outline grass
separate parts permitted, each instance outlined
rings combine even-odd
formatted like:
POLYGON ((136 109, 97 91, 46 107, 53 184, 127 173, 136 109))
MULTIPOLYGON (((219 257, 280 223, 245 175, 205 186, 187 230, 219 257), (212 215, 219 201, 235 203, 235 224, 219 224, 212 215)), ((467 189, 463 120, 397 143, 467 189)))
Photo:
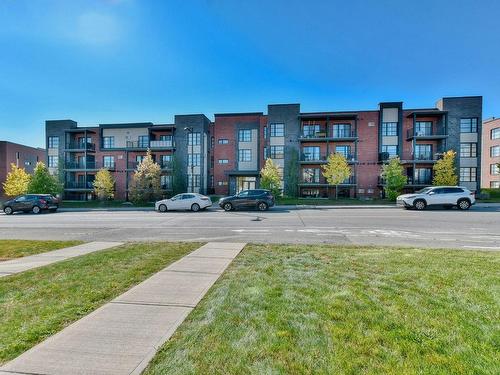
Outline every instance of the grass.
POLYGON ((500 189, 481 189, 481 195, 485 195, 487 198, 482 199, 478 199, 479 202, 490 203, 500 203, 500 189))
POLYGON ((0 364, 16 357, 46 338, 50 336, 109 301, 199 246, 194 243, 143 243, 139 244, 128 244, 108 250, 98 252, 7 277, 0 278, 0 364))
POLYGON ((328 198, 301 198, 281 197, 277 199, 276 204, 281 205, 370 205, 391 204, 395 203, 385 199, 378 199, 364 200, 352 198, 326 199, 328 198))
POLYGON ((392 374, 500 374, 500 255, 496 253, 450 250, 429 250, 397 248, 315 246, 253 245, 245 249, 157 355, 145 374, 353 374, 387 373, 392 374))
POLYGON ((84 242, 80 241, 41 241, 19 240, 0 240, 0 261, 1 261, 42 253, 49 251, 63 248, 78 245, 84 242))

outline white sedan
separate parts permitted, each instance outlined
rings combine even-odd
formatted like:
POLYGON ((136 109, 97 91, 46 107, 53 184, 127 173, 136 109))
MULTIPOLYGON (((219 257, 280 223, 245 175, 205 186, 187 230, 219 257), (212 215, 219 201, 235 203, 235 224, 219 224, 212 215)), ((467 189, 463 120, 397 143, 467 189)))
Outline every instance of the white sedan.
POLYGON ((165 212, 171 210, 190 210, 194 212, 204 209, 211 206, 212 202, 210 198, 206 196, 200 194, 194 193, 183 193, 175 196, 169 199, 160 200, 155 203, 155 210, 161 212, 165 212))

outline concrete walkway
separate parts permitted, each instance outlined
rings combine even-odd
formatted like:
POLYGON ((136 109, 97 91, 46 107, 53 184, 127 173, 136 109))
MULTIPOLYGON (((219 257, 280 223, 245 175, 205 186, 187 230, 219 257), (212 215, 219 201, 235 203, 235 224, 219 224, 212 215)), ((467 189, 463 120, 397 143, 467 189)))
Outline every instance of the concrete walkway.
POLYGON ((33 255, 0 262, 0 277, 3 277, 22 272, 27 270, 44 266, 64 260, 102 250, 117 246, 124 244, 120 242, 91 242, 84 244, 33 255))
POLYGON ((140 374, 145 368, 158 350, 171 336, 226 268, 244 247, 245 243, 208 243, 164 269, 60 332, 46 340, 0 368, 0 374, 118 374, 140 374))

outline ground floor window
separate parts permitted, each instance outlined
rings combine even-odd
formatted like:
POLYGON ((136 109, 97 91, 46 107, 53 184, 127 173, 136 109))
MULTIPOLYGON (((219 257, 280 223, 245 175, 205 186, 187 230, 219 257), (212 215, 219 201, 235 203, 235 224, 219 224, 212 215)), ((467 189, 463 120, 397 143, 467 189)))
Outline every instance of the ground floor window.
POLYGON ((243 190, 255 189, 256 187, 257 178, 256 177, 246 176, 240 176, 236 178, 237 186, 237 193, 243 190))
POLYGON ((473 167, 464 167, 460 168, 460 181, 467 182, 476 182, 477 178, 477 168, 473 167))
POLYGON ((304 168, 303 171, 303 182, 306 183, 319 183, 320 177, 320 169, 318 168, 304 168))
POLYGON ((415 169, 414 178, 414 183, 417 184, 430 184, 432 179, 432 169, 430 168, 417 168, 415 169))
POLYGON ((171 189, 172 187, 172 176, 170 175, 161 175, 160 177, 161 187, 162 189, 167 190, 171 189))
POLYGON ((490 184, 490 188, 492 188, 496 189, 500 188, 500 181, 491 181, 490 184))
POLYGON ((311 197, 318 198, 320 195, 319 189, 302 189, 302 196, 305 197, 311 197))

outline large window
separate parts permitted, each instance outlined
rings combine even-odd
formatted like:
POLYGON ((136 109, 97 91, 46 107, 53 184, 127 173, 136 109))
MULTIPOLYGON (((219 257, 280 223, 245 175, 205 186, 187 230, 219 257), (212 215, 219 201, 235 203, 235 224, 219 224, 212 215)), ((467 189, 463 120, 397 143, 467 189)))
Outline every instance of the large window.
POLYGON ((492 141, 494 139, 499 139, 500 137, 500 126, 499 128, 495 128, 491 130, 491 137, 492 141))
POLYGON ((188 145, 191 146, 197 146, 201 145, 201 133, 197 132, 193 132, 195 133, 188 133, 188 145))
POLYGON ((477 131, 477 125, 478 119, 476 118, 461 118, 460 121, 460 132, 463 133, 476 133, 477 131))
POLYGON ((200 181, 201 183, 201 179, 199 174, 194 174, 196 175, 188 175, 188 187, 192 187, 196 188, 201 186, 200 181))
POLYGON ((48 139, 48 148, 55 148, 55 149, 59 148, 59 137, 57 136, 49 136, 48 139))
POLYGON ((500 155, 500 145, 496 145, 498 146, 494 146, 490 147, 490 156, 493 157, 499 157, 500 155))
POLYGON ((103 138, 103 148, 107 149, 110 148, 114 148, 114 136, 106 136, 104 137, 103 138))
POLYGON ((490 184, 490 188, 499 189, 500 187, 500 181, 491 181, 490 184))
POLYGON ((201 155, 198 153, 194 153, 196 154, 188 154, 188 166, 200 166, 201 162, 201 155))
POLYGON ((87 147, 87 144, 91 144, 92 142, 92 141, 91 137, 78 137, 78 139, 77 143, 79 147, 79 148, 83 148, 87 147))
POLYGON ((416 168, 415 171, 415 179, 414 183, 417 184, 430 184, 431 182, 431 178, 432 170, 429 168, 416 168))
POLYGON ((382 136, 397 136, 398 134, 397 127, 398 129, 398 123, 396 122, 385 122, 383 123, 382 124, 382 136))
POLYGON ((58 156, 50 155, 52 156, 48 156, 48 167, 53 168, 57 168, 58 166, 58 156))
POLYGON ((477 143, 461 143, 460 146, 460 157, 477 157, 477 143))
POLYGON ((351 147, 348 145, 337 145, 335 148, 335 152, 341 154, 347 159, 351 158, 351 147))
POLYGON ((160 178, 161 188, 164 190, 168 190, 172 188, 172 181, 173 177, 170 175, 161 175, 160 178))
POLYGON ((240 129, 238 135, 239 142, 251 142, 251 130, 249 129, 240 129))
POLYGON ((389 157, 389 158, 393 158, 397 156, 398 156, 397 151, 397 146, 393 145, 383 145, 381 148, 382 153, 387 153, 389 157))
POLYGON ((425 136, 432 135, 432 122, 430 121, 419 121, 415 123, 415 134, 418 136, 425 136))
POLYGON ((432 145, 430 144, 416 144, 415 147, 415 160, 432 160, 432 145))
POLYGON ((138 147, 144 148, 149 147, 149 136, 145 135, 141 135, 143 136, 138 136, 138 147))
POLYGON ((275 159, 283 159, 284 157, 284 146, 270 146, 270 158, 275 159))
POLYGON ((303 182, 306 183, 319 183, 320 179, 320 169, 318 168, 304 168, 303 171, 303 182))
POLYGON ((309 146, 303 148, 303 160, 306 161, 315 161, 320 160, 320 147, 318 146, 309 146))
POLYGON ((160 163, 161 167, 166 167, 171 165, 172 155, 170 154, 163 154, 165 155, 160 155, 160 163))
POLYGON ((104 168, 114 168, 115 166, 115 160, 114 156, 104 156, 103 159, 103 164, 104 168))
POLYGON ((351 135, 351 124, 334 124, 333 127, 333 137, 336 138, 350 137, 351 135))
POLYGON ((283 137, 284 135, 284 124, 282 123, 272 123, 274 124, 270 124, 270 136, 273 137, 283 137))
POLYGON ((473 167, 464 167, 460 168, 460 181, 465 182, 476 182, 477 178, 477 168, 473 167))
POLYGON ((250 149, 240 149, 239 152, 239 162, 251 162, 252 160, 252 154, 250 149))
POLYGON ((315 134, 320 132, 320 125, 318 124, 307 124, 303 125, 303 132, 302 136, 308 138, 312 138, 316 136, 317 135, 315 134))
POLYGON ((490 164, 490 174, 493 175, 498 175, 500 174, 500 170, 497 164, 490 164))

